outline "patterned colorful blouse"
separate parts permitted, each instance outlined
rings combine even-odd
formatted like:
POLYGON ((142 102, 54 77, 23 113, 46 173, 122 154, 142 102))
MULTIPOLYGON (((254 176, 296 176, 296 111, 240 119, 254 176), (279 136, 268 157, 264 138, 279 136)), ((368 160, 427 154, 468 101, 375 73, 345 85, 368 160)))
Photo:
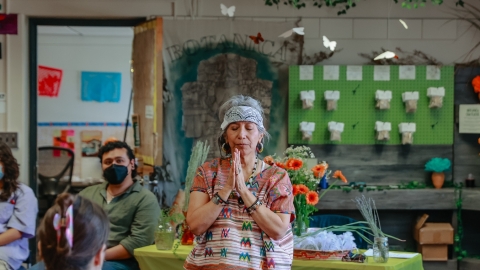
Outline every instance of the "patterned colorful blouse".
MULTIPOLYGON (((291 269, 293 257, 293 236, 291 227, 282 239, 275 241, 265 234, 247 212, 244 204, 239 202, 238 194, 234 191, 228 199, 228 204, 223 208, 215 222, 204 234, 197 237, 197 244, 187 258, 184 265, 184 269, 291 269)), ((252 183, 247 185, 251 192, 268 208, 275 213, 284 213, 291 214, 291 223, 295 217, 293 202, 292 186, 287 173, 284 169, 273 166, 262 170, 254 179, 252 183)), ((190 192, 197 191, 207 193, 211 199, 215 193, 221 190, 227 180, 230 169, 230 158, 226 159, 215 159, 199 167, 190 192)))

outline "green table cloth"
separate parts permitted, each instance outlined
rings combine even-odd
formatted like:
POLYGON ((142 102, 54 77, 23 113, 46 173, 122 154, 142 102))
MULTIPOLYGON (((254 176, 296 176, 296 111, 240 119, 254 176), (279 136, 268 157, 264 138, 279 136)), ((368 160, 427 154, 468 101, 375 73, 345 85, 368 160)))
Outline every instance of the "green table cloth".
MULTIPOLYGON (((338 269, 372 270, 423 270, 422 256, 419 254, 416 256, 409 259, 390 258, 387 263, 375 263, 372 257, 368 257, 367 262, 363 263, 335 261, 328 261, 308 260, 294 259, 292 269, 298 270, 317 269, 325 270, 338 269)), ((134 255, 140 266, 141 270, 167 269, 172 270, 183 269, 183 264, 186 257, 193 248, 193 246, 184 246, 180 245, 176 252, 177 256, 174 255, 172 250, 157 250, 154 244, 142 248, 134 249, 134 255)))

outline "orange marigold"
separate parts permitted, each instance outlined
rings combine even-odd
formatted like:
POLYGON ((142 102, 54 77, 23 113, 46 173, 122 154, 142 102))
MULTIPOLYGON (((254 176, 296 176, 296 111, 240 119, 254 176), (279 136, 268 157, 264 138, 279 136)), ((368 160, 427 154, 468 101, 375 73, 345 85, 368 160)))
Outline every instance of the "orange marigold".
POLYGON ((295 196, 299 193, 299 189, 298 185, 294 185, 296 184, 292 185, 293 193, 294 197, 295 196))
POLYGON ((342 182, 346 183, 348 182, 346 178, 340 170, 338 170, 334 172, 333 177, 334 178, 341 179, 342 182))
POLYGON ((279 162, 275 162, 275 165, 278 167, 285 169, 286 168, 284 163, 279 162))
POLYGON ((319 199, 318 193, 314 191, 309 191, 306 195, 306 200, 307 204, 312 205, 316 205, 318 203, 319 199))
POLYGON ((271 165, 273 165, 275 162, 272 156, 268 155, 270 156, 266 156, 263 160, 266 164, 271 165))
POLYGON ((472 81, 472 85, 474 89, 475 93, 480 93, 480 75, 477 75, 472 81))
POLYGON ((299 159, 291 158, 286 162, 286 165, 287 169, 296 170, 300 170, 303 165, 303 161, 299 159))
POLYGON ((320 178, 324 176, 326 170, 326 166, 323 164, 317 164, 319 165, 315 165, 311 170, 313 171, 314 175, 316 178, 320 178))
POLYGON ((298 193, 301 194, 305 194, 309 192, 310 191, 308 187, 302 184, 298 185, 297 186, 299 190, 298 193))

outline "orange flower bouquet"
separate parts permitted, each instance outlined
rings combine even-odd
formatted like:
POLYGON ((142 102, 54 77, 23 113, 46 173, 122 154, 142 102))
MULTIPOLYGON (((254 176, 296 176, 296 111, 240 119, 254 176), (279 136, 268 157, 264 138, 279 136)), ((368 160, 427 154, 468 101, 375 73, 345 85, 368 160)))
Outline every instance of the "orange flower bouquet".
MULTIPOLYGON (((285 150, 283 158, 274 159, 271 155, 264 158, 265 163, 283 168, 287 171, 292 184, 294 199, 294 205, 296 214, 295 229, 295 234, 298 235, 305 231, 309 224, 309 216, 318 209, 315 207, 321 199, 329 189, 324 190, 320 195, 318 191, 317 192, 320 179, 330 173, 328 170, 328 165, 325 161, 317 165, 310 169, 307 164, 307 160, 315 158, 315 157, 310 148, 305 146, 299 146, 295 147, 291 146, 285 150)), ((346 179, 340 171, 336 171, 332 177, 340 179, 346 183, 346 179)), ((328 187, 331 188, 335 183, 328 187)))
POLYGON ((480 99, 480 75, 477 75, 472 81, 472 85, 475 93, 477 94, 479 99, 480 99))

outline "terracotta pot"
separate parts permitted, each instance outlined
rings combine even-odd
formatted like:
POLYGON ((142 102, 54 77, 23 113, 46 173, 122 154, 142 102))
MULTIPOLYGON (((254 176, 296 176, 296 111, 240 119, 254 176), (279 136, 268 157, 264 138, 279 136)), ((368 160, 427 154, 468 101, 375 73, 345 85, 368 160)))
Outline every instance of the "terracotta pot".
POLYGON ((442 188, 443 185, 445 180, 445 176, 443 172, 437 173, 439 172, 433 172, 431 177, 432 179, 433 184, 436 189, 438 189, 442 188))

